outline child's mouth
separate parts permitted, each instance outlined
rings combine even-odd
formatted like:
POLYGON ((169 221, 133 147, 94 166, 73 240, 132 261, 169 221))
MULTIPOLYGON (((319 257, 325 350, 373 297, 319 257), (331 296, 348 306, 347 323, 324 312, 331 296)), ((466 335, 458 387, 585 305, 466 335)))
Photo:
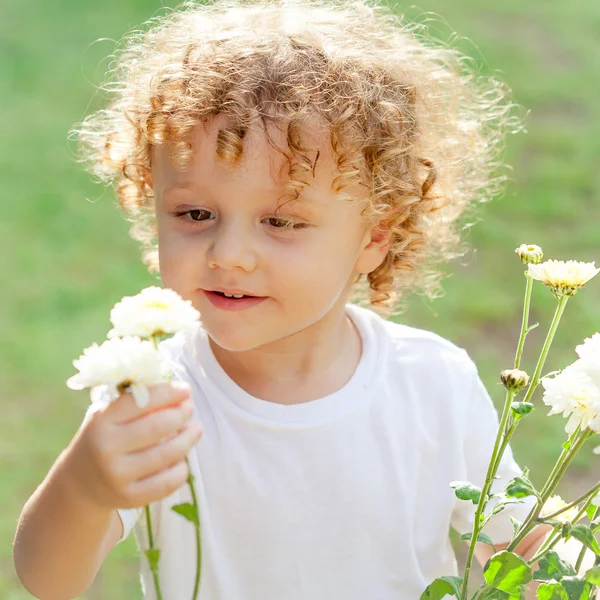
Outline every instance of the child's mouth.
POLYGON ((260 297, 238 294, 227 294, 223 292, 205 290, 205 294, 213 306, 222 310, 231 311, 236 311, 248 309, 257 305, 267 300, 267 297, 260 297))
POLYGON ((245 295, 235 295, 227 294, 223 292, 213 292, 223 297, 235 299, 252 298, 255 296, 245 295))

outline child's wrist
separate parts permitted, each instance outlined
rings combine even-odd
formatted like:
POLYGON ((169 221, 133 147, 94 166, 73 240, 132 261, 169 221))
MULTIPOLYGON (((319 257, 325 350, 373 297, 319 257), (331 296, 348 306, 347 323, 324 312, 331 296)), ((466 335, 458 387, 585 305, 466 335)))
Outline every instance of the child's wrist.
MULTIPOLYGON (((103 502, 93 486, 89 485, 89 479, 84 476, 83 468, 86 468, 81 463, 81 459, 77 454, 77 448, 74 444, 75 440, 63 451, 56 464, 56 474, 57 484, 66 502, 71 505, 75 505, 79 506, 88 512, 94 512, 103 515, 112 513, 115 508, 103 502)), ((89 465, 90 470, 93 467, 89 465)))

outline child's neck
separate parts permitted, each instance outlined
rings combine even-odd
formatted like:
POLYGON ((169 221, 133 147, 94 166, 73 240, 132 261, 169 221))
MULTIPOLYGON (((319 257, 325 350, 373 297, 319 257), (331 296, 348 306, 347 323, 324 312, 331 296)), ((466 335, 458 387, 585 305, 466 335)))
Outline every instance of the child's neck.
POLYGON ((284 404, 297 404, 317 399, 333 393, 343 387, 353 375, 361 356, 362 346, 360 335, 342 306, 342 310, 333 310, 316 324, 284 340, 245 352, 229 352, 210 341, 215 357, 229 377, 248 393, 263 400, 284 404))

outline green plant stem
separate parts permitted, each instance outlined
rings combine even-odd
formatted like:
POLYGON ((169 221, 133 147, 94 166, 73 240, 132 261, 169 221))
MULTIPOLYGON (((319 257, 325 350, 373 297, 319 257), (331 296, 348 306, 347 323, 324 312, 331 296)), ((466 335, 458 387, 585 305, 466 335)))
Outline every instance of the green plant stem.
MULTIPOLYGON (((562 537, 561 531, 550 534, 534 556, 527 562, 531 566, 558 543, 562 537)), ((587 508, 591 502, 591 496, 582 507, 572 521, 573 524, 577 523, 585 514, 587 508)))
POLYGON ((569 296, 564 296, 558 299, 558 304, 539 358, 535 371, 523 402, 529 402, 538 384, 540 375, 547 357, 550 347, 569 298, 569 296))
MULTIPOLYGON (((163 598, 159 579, 158 566, 158 562, 149 561, 150 566, 156 591, 157 595, 157 600, 161 600, 163 598)), ((154 538, 151 517, 150 506, 146 504, 145 509, 146 519, 149 541, 150 550, 155 550, 154 542, 154 538)))
MULTIPOLYGON (((583 545, 575 565, 575 570, 576 574, 579 573, 580 568, 586 553, 587 547, 583 545)), ((600 515, 600 507, 597 507, 595 511, 591 520, 593 520, 600 515)), ((589 506, 589 503, 586 504, 589 506)))
MULTIPOLYGON (((200 511, 194 484, 193 485, 194 480, 189 459, 186 455, 185 461, 188 467, 188 474, 187 483, 189 487, 192 499, 192 503, 195 509, 196 521, 194 524, 196 541, 197 561, 196 575, 192 600, 196 600, 198 596, 201 574, 201 560, 202 556, 201 545, 201 534, 199 521, 200 517, 200 511)), ((156 349, 158 349, 160 337, 158 336, 152 336, 152 340, 156 349)), ((150 533, 151 531, 151 525, 149 513, 147 509, 147 520, 150 533)), ((155 584, 157 584, 157 579, 155 579, 155 584)), ((156 600, 159 600, 163 597, 160 597, 156 600)))
POLYGON ((188 483, 192 497, 193 502, 198 520, 198 524, 195 525, 197 556, 197 564, 196 575, 192 599, 196 600, 198 595, 201 573, 201 535, 199 521, 199 506, 195 489, 193 484, 194 478, 191 472, 191 466, 188 458, 186 456, 186 461, 189 470, 188 483))
POLYGON ((572 450, 572 448, 580 432, 579 426, 575 430, 567 440, 567 447, 563 449, 549 476, 540 493, 541 496, 544 496, 549 488, 553 486, 555 480, 562 467, 563 462, 572 450))
POLYGON ((574 501, 557 511, 548 515, 546 515, 542 518, 538 518, 538 522, 542 522, 550 520, 569 509, 577 505, 581 502, 587 500, 590 495, 594 497, 596 493, 600 491, 600 483, 599 483, 587 492, 583 494, 578 498, 574 501))
POLYGON ((503 411, 496 438, 485 481, 477 507, 475 514, 473 531, 465 568, 465 572, 461 594, 461 600, 466 600, 468 580, 473 556, 478 535, 481 529, 480 518, 486 503, 487 496, 492 484, 495 474, 496 460, 506 424, 510 415, 511 405, 515 392, 508 389, 503 411))
POLYGON ((529 316, 531 295, 533 286, 533 279, 527 270, 525 274, 527 280, 526 285, 521 332, 515 359, 514 368, 518 369, 519 367, 524 345, 525 340, 528 330, 528 320, 529 316))
MULTIPOLYGON (((502 455, 514 430, 515 423, 510 426, 510 435, 505 431, 511 412, 511 404, 516 392, 508 390, 506 396, 496 438, 485 481, 475 515, 474 526, 468 553, 461 592, 461 600, 466 600, 470 570, 477 539, 482 526, 480 519, 487 502, 487 496, 500 463, 502 455)), ((515 360, 515 369, 519 365, 526 335, 528 331, 528 324, 530 301, 533 282, 533 278, 526 271, 525 275, 527 280, 521 329, 515 360)), ((550 345, 547 337, 546 344, 550 345)))
POLYGON ((569 450, 562 452, 546 484, 534 506, 531 510, 516 536, 507 547, 507 551, 512 552, 531 530, 539 524, 536 521, 540 511, 545 503, 557 486, 564 473, 583 444, 589 436, 590 430, 584 431, 574 443, 573 440, 580 432, 578 427, 569 439, 571 443, 569 450))

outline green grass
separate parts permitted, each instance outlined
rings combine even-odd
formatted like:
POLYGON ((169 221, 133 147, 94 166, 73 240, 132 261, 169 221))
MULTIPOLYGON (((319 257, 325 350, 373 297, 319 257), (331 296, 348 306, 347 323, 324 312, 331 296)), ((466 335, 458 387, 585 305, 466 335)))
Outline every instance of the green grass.
MULTIPOLYGON (((0 426, 1 483, 0 488, 0 597, 7 600, 31 598, 18 583, 12 567, 11 543, 21 507, 77 429, 87 404, 87 396, 68 391, 63 383, 73 372, 71 361, 90 343, 102 339, 108 329, 107 310, 120 298, 155 282, 141 264, 136 244, 127 237, 127 224, 119 215, 112 192, 94 184, 73 159, 73 146, 66 141, 67 130, 96 102, 91 99, 113 49, 111 41, 92 43, 99 38, 119 39, 130 27, 137 26, 160 9, 159 1, 47 2, 9 0, 0 23, 0 93, 3 100, 3 129, 0 145, 3 217, 0 221, 0 254, 3 258, 4 306, 0 314, 0 378, 4 399, 4 414, 0 426)), ((513 251, 521 242, 541 244, 548 258, 600 260, 600 217, 598 159, 600 152, 600 99, 596 91, 600 67, 600 4, 592 0, 485 3, 472 0, 426 0, 418 8, 444 16, 431 24, 440 37, 448 38, 454 30, 466 38, 458 46, 475 56, 484 72, 498 71, 513 89, 516 100, 531 110, 527 131, 508 139, 507 160, 515 167, 504 197, 481 208, 482 220, 467 235, 474 252, 446 268, 453 275, 444 281, 445 297, 432 303, 415 297, 401 321, 436 332, 467 349, 480 368, 481 377, 498 406, 504 398, 497 374, 512 365, 519 332, 524 286, 523 268, 513 251)), ((545 371, 564 367, 575 359, 574 347, 600 328, 600 281, 594 281, 569 303, 545 371)), ((537 393, 538 408, 512 442, 518 462, 531 468, 534 482, 540 485, 561 448, 563 421, 548 418, 537 393)), ((137 554, 132 537, 111 554, 85 598, 138 599, 137 554)), ((541 322, 528 338, 522 367, 532 371, 556 303, 541 285, 534 288, 531 322, 541 322)), ((581 490, 592 475, 591 444, 578 458, 565 491, 581 490)), ((419 11, 410 8, 408 14, 421 19, 419 11)))

